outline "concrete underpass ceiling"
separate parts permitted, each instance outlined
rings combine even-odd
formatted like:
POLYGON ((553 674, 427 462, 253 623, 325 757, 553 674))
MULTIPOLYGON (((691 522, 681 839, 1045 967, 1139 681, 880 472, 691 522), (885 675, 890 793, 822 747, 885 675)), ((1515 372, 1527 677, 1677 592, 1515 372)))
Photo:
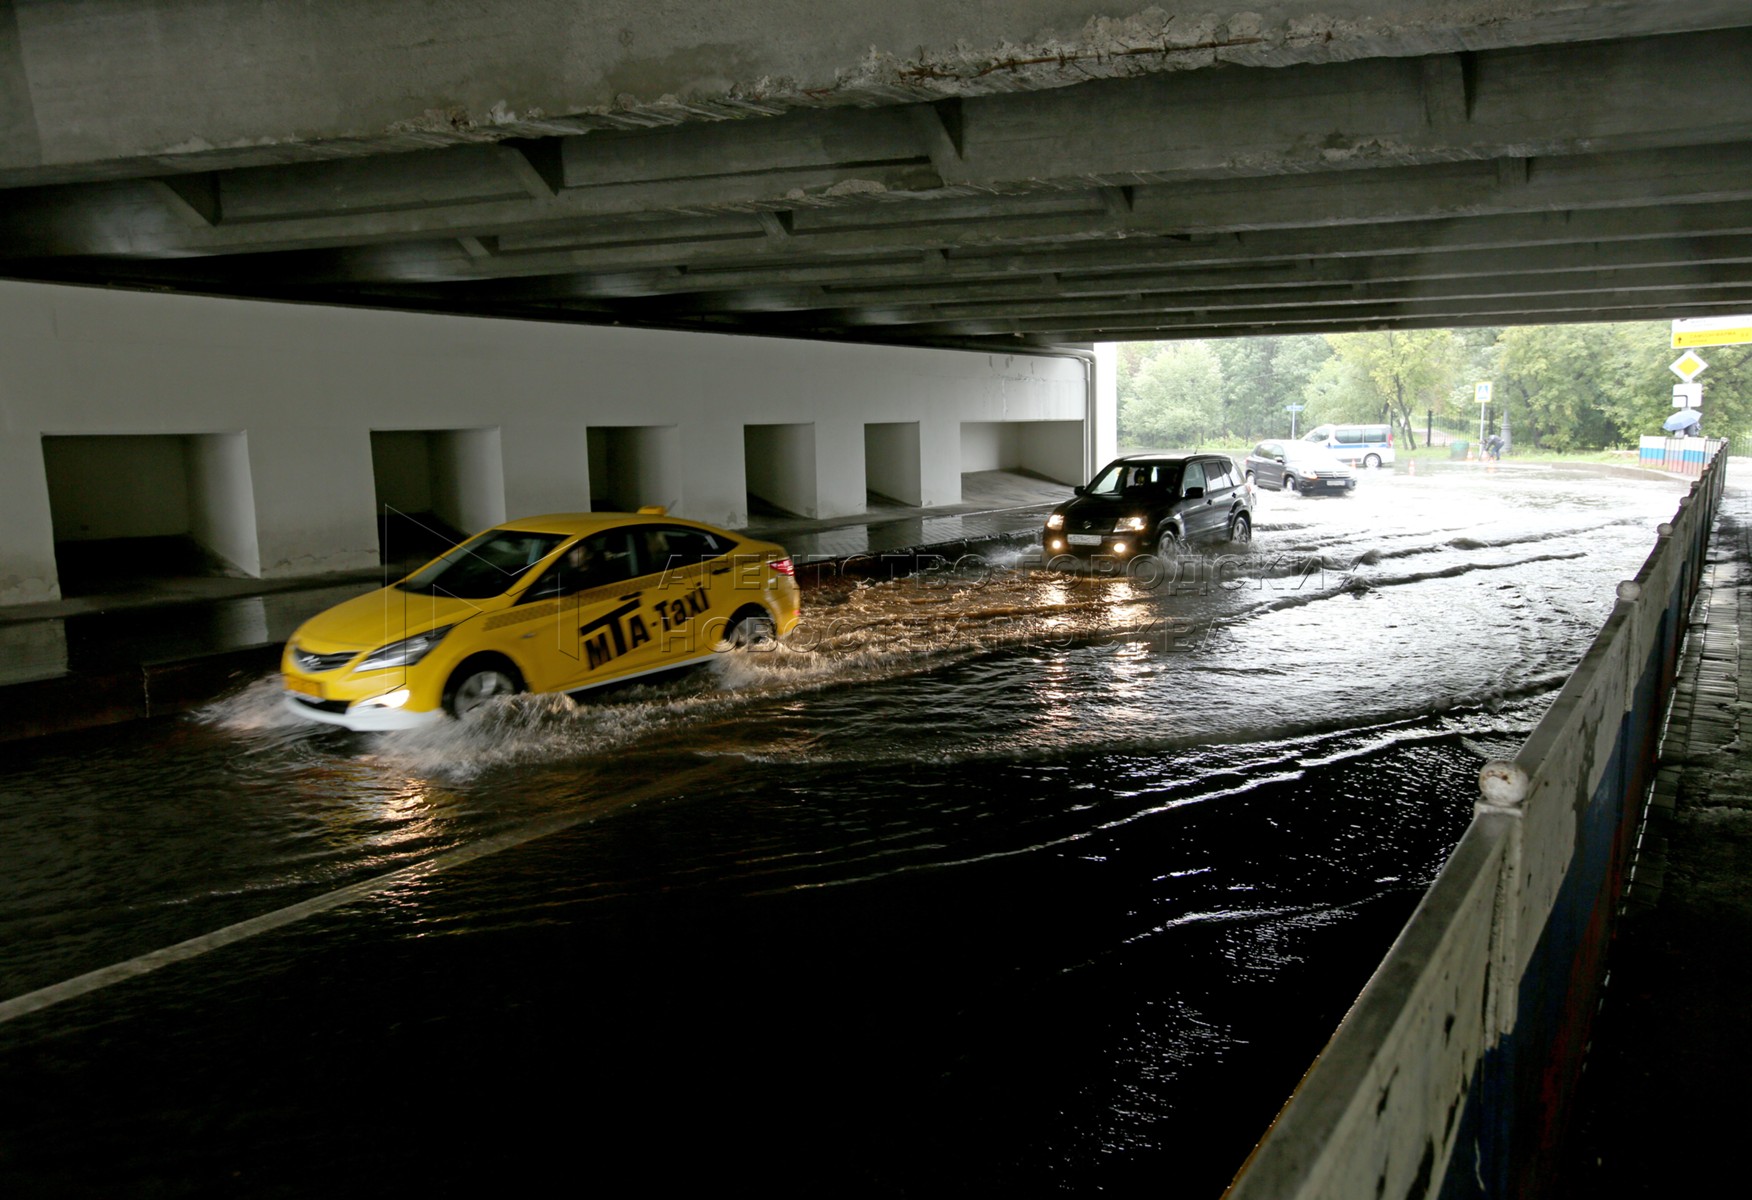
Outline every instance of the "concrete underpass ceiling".
POLYGON ((0 2, 0 276, 340 304, 862 341, 987 346, 1450 325, 1663 318, 1752 311, 1752 4, 1468 0, 1267 5, 1250 11, 1099 16, 1072 0, 1020 0, 1010 5, 795 3, 423 3, 254 5, 0 2))

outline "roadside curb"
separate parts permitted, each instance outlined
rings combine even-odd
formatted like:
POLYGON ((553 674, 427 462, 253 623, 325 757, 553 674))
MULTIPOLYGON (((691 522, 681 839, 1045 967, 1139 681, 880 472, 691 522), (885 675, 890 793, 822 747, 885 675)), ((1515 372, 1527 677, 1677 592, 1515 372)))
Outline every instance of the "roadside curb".
POLYGON ((993 550, 1014 548, 1039 543, 1039 532, 1034 527, 1000 534, 841 556, 829 556, 811 561, 809 556, 796 556, 795 561, 799 582, 816 587, 834 579, 879 580, 898 578, 926 569, 955 564, 965 557, 980 555, 993 550))
POLYGON ((66 674, 50 678, 0 686, 0 743, 99 727, 188 711, 277 666, 282 648, 276 643, 241 648, 174 661, 96 672, 66 674))

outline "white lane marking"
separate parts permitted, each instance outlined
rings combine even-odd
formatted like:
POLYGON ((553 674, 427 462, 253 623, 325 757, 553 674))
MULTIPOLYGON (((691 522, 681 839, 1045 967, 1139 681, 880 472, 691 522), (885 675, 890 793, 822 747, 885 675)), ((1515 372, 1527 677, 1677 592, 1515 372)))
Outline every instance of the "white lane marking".
POLYGON ((580 816, 528 827, 447 851, 425 860, 229 926, 0 1002, 1 1024, 177 963, 187 961, 228 945, 299 922, 307 918, 384 891, 404 881, 450 869, 579 825, 592 818, 580 816))

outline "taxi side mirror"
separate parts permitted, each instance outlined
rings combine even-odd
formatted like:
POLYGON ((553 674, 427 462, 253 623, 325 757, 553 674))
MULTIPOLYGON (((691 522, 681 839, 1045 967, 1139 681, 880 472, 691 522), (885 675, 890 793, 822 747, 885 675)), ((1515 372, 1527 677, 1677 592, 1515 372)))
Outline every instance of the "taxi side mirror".
POLYGON ((1202 498, 1205 494, 1205 488, 1200 486, 1193 486, 1185 489, 1184 498, 1188 500, 1202 498))

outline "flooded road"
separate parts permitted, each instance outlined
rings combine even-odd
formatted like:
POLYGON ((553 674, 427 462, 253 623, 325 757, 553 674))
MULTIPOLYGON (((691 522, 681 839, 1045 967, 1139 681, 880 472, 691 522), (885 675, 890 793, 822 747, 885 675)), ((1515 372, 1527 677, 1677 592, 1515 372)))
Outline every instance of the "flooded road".
POLYGON ((620 1177, 773 1194, 929 1195, 1001 1188, 1216 1196, 1295 1083, 1464 829, 1482 757, 1512 752, 1577 660, 1684 489, 1674 481, 1511 468, 1368 478, 1353 498, 1261 497, 1255 540, 1131 578, 1046 573, 1023 557, 966 561, 905 580, 818 588, 787 647, 584 702, 524 698, 466 726, 370 737, 295 723, 266 679, 195 717, 10 747, 0 780, 0 1189, 9 1194, 328 1194, 529 1183, 558 1171, 582 1185, 620 1177))

